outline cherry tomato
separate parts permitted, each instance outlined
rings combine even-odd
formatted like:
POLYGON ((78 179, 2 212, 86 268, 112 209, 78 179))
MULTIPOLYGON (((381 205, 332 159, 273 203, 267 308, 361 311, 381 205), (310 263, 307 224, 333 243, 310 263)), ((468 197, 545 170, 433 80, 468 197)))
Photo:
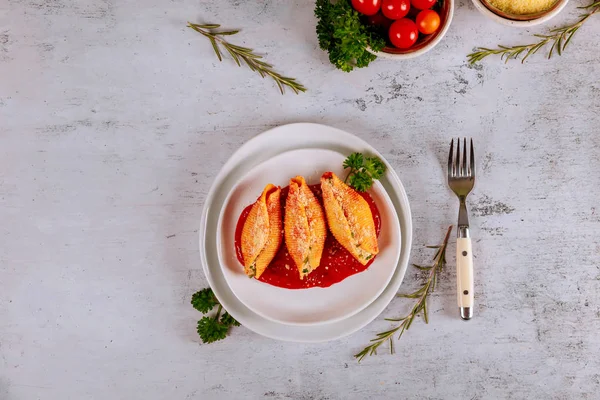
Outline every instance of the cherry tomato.
POLYGON ((440 17, 436 11, 432 10, 423 10, 417 15, 416 22, 419 31, 424 34, 431 34, 437 31, 440 25, 440 17))
POLYGON ((381 6, 381 0, 352 0, 352 5, 354 9, 360 13, 368 16, 376 14, 380 10, 381 6))
POLYGON ((411 47, 417 41, 419 32, 416 24, 412 20, 405 18, 395 21, 391 26, 389 32, 389 36, 390 40, 395 47, 402 49, 407 49, 411 47))
POLYGON ((422 10, 428 9, 434 6, 437 0, 411 0, 412 7, 422 10))
POLYGON ((393 21, 387 18, 380 12, 376 14, 371 16, 366 17, 366 22, 370 25, 378 26, 382 26, 388 32, 389 28, 393 22, 393 21))
POLYGON ((388 18, 393 20, 397 20, 405 17, 408 13, 410 9, 410 0, 383 0, 382 2, 381 9, 384 16, 388 18))

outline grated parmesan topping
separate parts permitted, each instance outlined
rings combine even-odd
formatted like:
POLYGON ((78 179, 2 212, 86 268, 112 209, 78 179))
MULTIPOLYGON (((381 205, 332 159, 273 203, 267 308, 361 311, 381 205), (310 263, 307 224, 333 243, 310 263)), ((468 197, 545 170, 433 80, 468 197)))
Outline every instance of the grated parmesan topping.
POLYGON ((269 224, 268 215, 266 207, 259 206, 257 213, 257 217, 255 226, 253 230, 254 238, 251 243, 250 254, 256 254, 257 256, 264 247, 266 243, 269 229, 269 224))
POLYGON ((352 244, 361 258, 366 258, 372 255, 361 248, 361 244, 365 237, 368 233, 365 228, 360 225, 357 220, 355 215, 349 210, 349 206, 346 201, 344 201, 342 189, 334 185, 329 180, 334 197, 342 209, 350 230, 352 239, 353 239, 352 244))
POLYGON ((372 259, 372 254, 361 247, 364 238, 369 236, 370 234, 367 227, 363 227, 352 212, 347 200, 344 200, 344 188, 335 186, 330 178, 328 181, 334 198, 338 203, 343 212, 344 222, 340 215, 338 221, 347 223, 351 234, 352 241, 350 243, 359 257, 366 260, 372 259))

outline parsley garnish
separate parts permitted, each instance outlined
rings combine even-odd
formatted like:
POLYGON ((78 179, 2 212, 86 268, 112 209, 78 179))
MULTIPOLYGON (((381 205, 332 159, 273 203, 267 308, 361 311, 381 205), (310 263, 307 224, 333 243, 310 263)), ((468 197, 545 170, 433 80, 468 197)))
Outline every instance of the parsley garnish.
POLYGON ((228 326, 239 326, 242 325, 229 314, 230 313, 225 312, 221 317, 221 324, 228 326))
POLYGON ((210 288, 206 288, 192 295, 191 303, 193 307, 199 311, 204 314, 208 313, 215 305, 219 304, 211 289, 210 288))
POLYGON ((377 57, 365 49, 369 47, 375 51, 380 51, 385 45, 385 39, 374 28, 362 23, 360 19, 360 15, 352 6, 350 0, 337 0, 334 5, 330 0, 316 0, 315 15, 318 20, 316 29, 320 47, 329 53, 329 60, 337 68, 347 72, 352 71, 354 67, 366 67, 372 61, 377 57))
POLYGON ((368 190, 372 185, 374 180, 379 179, 382 177, 386 170, 385 164, 377 157, 365 157, 360 153, 351 153, 346 159, 343 164, 344 169, 351 169, 344 181, 347 183, 358 191, 363 192, 368 190))
POLYGON ((198 321, 197 327, 197 331, 200 335, 201 339, 204 343, 211 343, 225 338, 227 334, 229 327, 214 319, 210 317, 204 317, 198 321))
POLYGON ((217 313, 213 317, 205 316, 198 321, 197 327, 197 331, 201 339, 205 343, 211 343, 223 339, 227 336, 228 331, 231 326, 240 326, 240 323, 233 318, 228 312, 220 313, 224 310, 222 306, 214 295, 211 288, 206 288, 192 295, 191 303, 193 307, 202 313, 206 314, 218 305, 217 313))

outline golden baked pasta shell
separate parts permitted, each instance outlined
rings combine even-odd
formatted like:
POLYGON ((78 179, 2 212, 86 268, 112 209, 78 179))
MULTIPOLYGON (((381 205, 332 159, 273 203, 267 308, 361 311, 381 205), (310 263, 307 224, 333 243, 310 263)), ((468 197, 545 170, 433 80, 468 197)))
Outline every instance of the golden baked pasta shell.
POLYGON ((327 232, 324 212, 321 205, 315 197, 311 190, 305 185, 305 189, 309 194, 309 199, 306 212, 309 225, 310 237, 309 258, 309 262, 313 270, 319 267, 325 243, 327 232))
POLYGON ((267 209, 269 221, 269 228, 267 241, 265 246, 256 259, 256 278, 259 278, 271 262, 277 253, 282 241, 282 220, 280 199, 281 189, 277 186, 275 189, 270 191, 267 195, 267 209))
POLYGON ((298 269, 301 280, 319 266, 327 234, 324 214, 321 206, 301 175, 290 180, 289 191, 286 202, 284 224, 284 232, 287 249, 298 269))
POLYGON ((325 172, 321 179, 321 186, 325 211, 329 228, 336 240, 356 258, 363 265, 367 264, 370 259, 379 252, 375 227, 372 214, 368 203, 359 193, 342 181, 333 172, 325 172))
POLYGON ((268 184, 252 207, 242 229, 241 244, 242 255, 244 262, 245 273, 250 277, 254 277, 259 278, 274 257, 281 243, 281 213, 279 200, 281 191, 279 187, 268 184))

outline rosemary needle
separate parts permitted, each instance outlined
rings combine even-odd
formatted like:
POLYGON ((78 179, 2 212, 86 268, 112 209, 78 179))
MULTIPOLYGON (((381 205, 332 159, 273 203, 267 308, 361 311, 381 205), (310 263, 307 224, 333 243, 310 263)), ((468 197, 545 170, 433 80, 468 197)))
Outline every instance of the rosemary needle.
POLYGON ((509 47, 500 45, 495 49, 480 47, 475 51, 467 56, 470 63, 474 64, 491 55, 499 55, 507 62, 512 59, 517 59, 523 55, 521 62, 524 63, 527 58, 537 52, 548 44, 552 43, 551 47, 546 58, 550 59, 555 52, 559 55, 564 51, 578 29, 592 16, 600 11, 600 1, 596 0, 590 4, 580 8, 588 11, 582 15, 578 21, 570 25, 552 30, 546 35, 536 34, 534 36, 540 39, 538 42, 522 45, 513 46, 509 47))
POLYGON ((239 30, 221 31, 213 31, 221 26, 217 24, 195 24, 188 21, 188 27, 194 30, 209 39, 216 54, 220 62, 223 58, 223 50, 220 49, 219 45, 223 47, 239 67, 244 63, 252 70, 260 74, 263 78, 267 76, 273 79, 277 85, 281 93, 284 94, 284 86, 288 87, 296 93, 305 92, 306 88, 300 83, 293 78, 283 76, 273 70, 273 66, 263 61, 261 56, 254 53, 253 49, 231 44, 221 37, 238 34, 239 30))
POLYGON ((390 353, 394 354, 394 335, 399 331, 398 338, 399 340, 405 331, 409 329, 416 316, 422 313, 425 322, 428 323, 428 314, 427 305, 428 295, 433 292, 437 283, 438 276, 442 271, 443 267, 446 263, 445 253, 452 228, 451 225, 447 231, 445 237, 441 246, 426 246, 430 248, 438 249, 433 259, 433 264, 429 266, 412 265, 420 270, 427 272, 426 279, 423 285, 413 293, 407 294, 399 294, 398 296, 417 300, 409 314, 404 317, 396 319, 386 319, 387 321, 399 323, 398 325, 391 329, 377 334, 375 338, 371 340, 371 344, 367 346, 360 352, 353 356, 360 362, 366 355, 375 355, 379 346, 388 341, 390 345, 390 353))

